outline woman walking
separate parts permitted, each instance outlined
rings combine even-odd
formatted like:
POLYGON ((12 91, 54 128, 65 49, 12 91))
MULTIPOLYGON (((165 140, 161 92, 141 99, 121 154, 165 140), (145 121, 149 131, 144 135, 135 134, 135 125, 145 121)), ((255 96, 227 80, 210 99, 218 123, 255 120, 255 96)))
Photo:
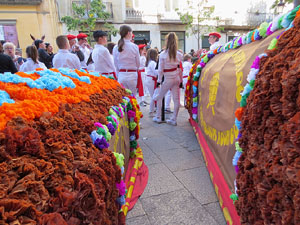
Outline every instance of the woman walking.
POLYGON ((114 47, 113 52, 114 61, 117 73, 118 82, 122 84, 125 88, 130 89, 133 94, 136 95, 137 89, 137 72, 140 65, 140 58, 138 46, 131 42, 132 38, 132 29, 126 25, 122 25, 120 28, 120 35, 121 37, 116 46, 114 47))
POLYGON ((160 55, 160 59, 158 71, 158 81, 157 85, 159 86, 161 84, 160 92, 157 98, 158 105, 156 115, 152 120, 157 123, 161 123, 161 110, 162 100, 167 92, 171 90, 173 98, 174 104, 174 111, 171 119, 166 120, 167 123, 176 126, 177 124, 177 117, 179 109, 180 103, 180 85, 182 82, 182 71, 180 68, 180 64, 183 59, 183 54, 178 51, 178 39, 175 33, 171 31, 166 37, 166 48, 160 55), (162 83, 163 76, 165 81, 162 83))

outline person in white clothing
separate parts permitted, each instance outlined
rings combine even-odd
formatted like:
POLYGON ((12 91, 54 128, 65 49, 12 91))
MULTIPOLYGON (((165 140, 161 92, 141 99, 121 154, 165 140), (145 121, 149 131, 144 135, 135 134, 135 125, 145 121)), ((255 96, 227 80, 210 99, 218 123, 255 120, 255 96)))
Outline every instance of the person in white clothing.
POLYGON ((42 69, 46 70, 47 68, 44 63, 38 61, 38 53, 37 48, 33 45, 26 47, 27 61, 21 65, 20 70, 22 72, 26 72, 33 71, 38 68, 42 68, 42 69))
POLYGON ((138 72, 138 82, 137 86, 139 93, 138 101, 140 106, 144 106, 144 108, 147 104, 144 97, 146 89, 145 84, 145 73, 146 55, 146 44, 140 44, 139 46, 138 44, 140 56, 140 66, 138 72))
POLYGON ((67 37, 63 35, 61 35, 56 38, 56 42, 59 49, 57 54, 54 56, 53 61, 53 66, 56 68, 61 68, 80 69, 81 67, 81 65, 79 60, 77 56, 76 55, 69 52, 70 46, 67 37))
POLYGON ((190 71, 193 66, 192 62, 191 64, 192 56, 189 54, 185 54, 184 57, 184 61, 182 65, 183 67, 183 85, 184 91, 186 90, 186 86, 188 78, 190 71))
POLYGON ((211 45, 210 48, 211 52, 212 51, 218 48, 219 46, 220 48, 219 38, 220 40, 221 36, 219 33, 215 32, 211 33, 210 32, 208 40, 211 45))
POLYGON ((149 49, 147 52, 146 69, 145 67, 146 73, 146 79, 145 83, 147 88, 149 92, 151 97, 149 115, 152 116, 153 116, 155 106, 155 102, 153 98, 154 91, 156 88, 158 74, 158 70, 156 68, 157 63, 158 53, 155 49, 149 49))
POLYGON ((114 61, 117 73, 118 81, 120 83, 126 88, 131 90, 135 96, 137 92, 137 71, 140 65, 140 57, 138 47, 137 45, 131 42, 132 38, 132 28, 126 25, 122 25, 120 28, 120 35, 121 37, 116 46, 114 47, 113 52, 114 61))
POLYGON ((158 97, 154 100, 157 100, 157 108, 156 115, 152 120, 157 123, 161 123, 161 112, 162 100, 169 89, 171 90, 174 103, 174 111, 171 119, 166 120, 167 123, 176 126, 177 124, 177 116, 179 111, 180 103, 180 85, 182 82, 182 72, 180 68, 180 64, 183 59, 183 54, 178 51, 178 39, 175 33, 171 31, 166 37, 166 49, 160 55, 160 59, 158 71, 158 81, 157 85, 159 86, 161 83, 160 91, 158 97), (165 81, 161 84, 163 76, 165 81))
POLYGON ((111 75, 115 77, 116 80, 116 72, 115 68, 114 63, 107 48, 105 46, 107 43, 107 33, 103 31, 100 30, 93 32, 93 36, 97 44, 95 46, 92 53, 92 59, 94 63, 95 67, 95 71, 105 75, 111 75))
POLYGON ((77 35, 77 37, 79 48, 84 55, 84 59, 85 60, 81 61, 81 66, 84 68, 88 67, 86 65, 86 64, 91 53, 92 49, 88 43, 87 38, 88 37, 85 33, 81 33, 77 35))

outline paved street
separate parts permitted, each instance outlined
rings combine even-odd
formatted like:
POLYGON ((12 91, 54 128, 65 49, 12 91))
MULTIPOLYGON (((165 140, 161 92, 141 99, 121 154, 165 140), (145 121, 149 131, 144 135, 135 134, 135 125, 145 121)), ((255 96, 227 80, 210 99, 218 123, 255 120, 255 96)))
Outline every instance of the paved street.
POLYGON ((202 225, 222 225, 226 224, 215 193, 201 153, 200 148, 193 130, 188 121, 188 112, 183 108, 180 109, 179 115, 176 127, 166 124, 154 124, 148 114, 149 107, 141 108, 144 114, 139 142, 142 148, 145 162, 149 169, 149 177, 148 184, 143 194, 133 209, 128 213, 127 220, 127 225, 163 225, 167 224, 202 225))

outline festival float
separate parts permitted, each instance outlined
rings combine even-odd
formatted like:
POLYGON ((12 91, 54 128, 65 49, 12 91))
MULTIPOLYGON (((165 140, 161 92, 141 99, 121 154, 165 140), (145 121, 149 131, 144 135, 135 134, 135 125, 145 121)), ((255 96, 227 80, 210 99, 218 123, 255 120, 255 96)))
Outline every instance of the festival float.
POLYGON ((300 156, 300 67, 300 11, 299 6, 286 14, 279 15, 270 23, 263 23, 256 29, 242 36, 238 37, 215 50, 202 55, 198 62, 193 66, 188 79, 186 94, 186 107, 190 114, 190 122, 196 134, 214 187, 227 224, 300 224, 300 156))
POLYGON ((0 75, 0 216, 0 224, 49 224, 63 225, 68 224, 77 225, 88 224, 125 224, 125 217, 145 188, 148 178, 148 170, 143 161, 143 154, 138 142, 140 127, 139 122, 142 114, 135 98, 116 81, 95 72, 87 72, 83 70, 62 69, 38 70, 26 73, 20 72, 15 74, 5 73, 0 75))

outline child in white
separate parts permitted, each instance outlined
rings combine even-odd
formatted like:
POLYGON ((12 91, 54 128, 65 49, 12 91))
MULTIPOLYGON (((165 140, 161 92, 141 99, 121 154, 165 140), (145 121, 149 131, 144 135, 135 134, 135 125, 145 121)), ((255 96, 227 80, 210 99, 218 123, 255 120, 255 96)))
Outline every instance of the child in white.
POLYGON ((44 63, 38 61, 38 53, 37 48, 33 45, 26 47, 27 60, 26 62, 22 64, 20 68, 20 72, 26 72, 33 71, 38 68, 41 68, 46 70, 47 68, 44 63))
POLYGON ((166 50, 160 54, 160 59, 158 73, 158 86, 161 82, 164 75, 164 81, 161 86, 159 94, 157 98, 157 108, 156 117, 153 118, 153 121, 157 123, 161 123, 161 110, 162 100, 168 90, 171 90, 173 98, 174 104, 174 111, 172 116, 170 120, 166 120, 167 123, 176 126, 177 124, 177 116, 179 111, 180 101, 180 90, 179 86, 182 81, 182 72, 180 68, 180 63, 183 59, 183 55, 181 52, 177 51, 178 47, 178 39, 175 33, 173 31, 167 35, 166 40, 166 50))
MULTIPOLYGON (((141 74, 141 80, 142 84, 141 87, 137 87, 139 90, 138 99, 137 97, 140 106, 146 106, 145 97, 144 97, 146 89, 145 86, 145 73, 146 55, 146 45, 144 44, 140 44, 139 46, 138 44, 140 56, 140 66, 138 72, 139 73, 141 74)), ((139 76, 138 78, 138 83, 139 81, 139 76)), ((138 84, 139 86, 139 83, 138 84)))
POLYGON ((145 72, 146 70, 146 81, 145 83, 147 88, 149 92, 151 97, 150 106, 149 115, 152 116, 154 112, 155 102, 153 99, 153 95, 154 91, 156 88, 157 78, 158 74, 158 70, 154 69, 156 68, 158 54, 156 50, 154 49, 149 49, 147 52, 147 56, 146 67, 145 72))
POLYGON ((189 74, 192 67, 193 66, 191 62, 192 56, 188 54, 185 54, 184 57, 184 61, 182 67, 183 65, 183 85, 184 91, 186 90, 186 86, 188 79, 189 74))
POLYGON ((62 35, 61 35, 56 38, 56 42, 58 46, 59 49, 57 54, 54 56, 53 61, 53 66, 56 68, 61 68, 78 69, 78 71, 81 67, 81 65, 78 57, 77 56, 77 55, 70 53, 69 49, 70 49, 69 41, 68 40, 66 36, 62 35))
POLYGON ((93 36, 97 44, 96 44, 92 53, 92 59, 94 63, 95 67, 95 71, 105 75, 111 75, 115 74, 115 68, 114 63, 107 48, 103 45, 107 45, 107 33, 103 31, 99 30, 93 33, 93 36))
POLYGON ((131 42, 132 38, 132 29, 126 25, 122 25, 120 28, 120 34, 121 38, 116 46, 114 47, 113 52, 114 60, 117 73, 118 82, 122 84, 125 88, 130 89, 133 94, 136 95, 137 89, 137 71, 140 65, 140 57, 139 53, 138 46, 131 42))

